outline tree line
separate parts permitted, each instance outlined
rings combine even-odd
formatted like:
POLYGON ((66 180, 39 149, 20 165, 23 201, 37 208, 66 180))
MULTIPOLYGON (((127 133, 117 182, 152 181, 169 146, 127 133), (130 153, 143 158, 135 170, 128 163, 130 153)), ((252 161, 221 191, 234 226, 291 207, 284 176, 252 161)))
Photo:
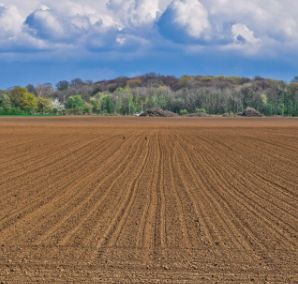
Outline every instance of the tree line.
POLYGON ((146 75, 130 78, 124 77, 96 82, 75 79, 71 81, 60 81, 54 86, 48 83, 35 86, 31 84, 25 87, 15 87, 5 90, 0 90, 0 115, 65 115, 72 114, 76 115, 91 114, 104 115, 108 114, 131 115, 156 107, 183 115, 198 112, 205 112, 209 114, 240 113, 247 107, 252 107, 266 115, 298 116, 298 76, 289 83, 277 80, 267 79, 260 77, 251 78, 214 76, 183 76, 179 78, 172 76, 163 76, 151 73, 146 75))

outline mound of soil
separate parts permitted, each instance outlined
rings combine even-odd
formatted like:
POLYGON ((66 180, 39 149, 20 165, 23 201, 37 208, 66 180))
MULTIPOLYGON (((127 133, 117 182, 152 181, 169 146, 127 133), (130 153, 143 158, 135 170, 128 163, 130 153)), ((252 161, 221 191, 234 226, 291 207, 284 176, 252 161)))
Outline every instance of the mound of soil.
POLYGON ((170 111, 164 110, 157 108, 153 109, 151 109, 147 110, 140 114, 141 117, 175 117, 178 115, 175 113, 170 111))
POLYGON ((240 116, 251 117, 261 117, 264 115, 262 114, 258 111, 255 109, 251 107, 248 107, 244 110, 245 111, 239 114, 240 116))

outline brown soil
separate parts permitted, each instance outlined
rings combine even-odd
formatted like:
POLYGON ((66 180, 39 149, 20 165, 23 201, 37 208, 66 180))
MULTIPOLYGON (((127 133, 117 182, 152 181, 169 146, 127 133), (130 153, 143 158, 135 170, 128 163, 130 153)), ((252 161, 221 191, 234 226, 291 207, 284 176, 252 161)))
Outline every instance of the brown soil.
POLYGON ((192 118, 126 118, 67 117, 63 118, 0 118, 0 283, 166 283, 296 283, 298 279, 298 208, 298 119, 192 118))

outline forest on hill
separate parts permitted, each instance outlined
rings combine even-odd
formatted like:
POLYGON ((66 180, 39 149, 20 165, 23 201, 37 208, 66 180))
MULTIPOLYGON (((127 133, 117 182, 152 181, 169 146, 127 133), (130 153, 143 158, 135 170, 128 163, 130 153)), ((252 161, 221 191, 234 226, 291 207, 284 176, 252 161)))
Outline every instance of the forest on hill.
POLYGON ((29 84, 25 87, 15 87, 0 91, 0 115, 65 115, 72 114, 77 115, 86 114, 109 115, 132 115, 153 108, 158 108, 174 112, 181 115, 185 115, 198 112, 209 114, 236 114, 243 111, 250 106, 265 115, 298 116, 298 76, 289 83, 283 81, 268 79, 260 77, 251 78, 214 76, 183 76, 179 78, 172 76, 164 76, 152 73, 131 78, 125 77, 95 82, 76 79, 69 81, 60 81, 54 86, 49 83, 38 85, 29 84))

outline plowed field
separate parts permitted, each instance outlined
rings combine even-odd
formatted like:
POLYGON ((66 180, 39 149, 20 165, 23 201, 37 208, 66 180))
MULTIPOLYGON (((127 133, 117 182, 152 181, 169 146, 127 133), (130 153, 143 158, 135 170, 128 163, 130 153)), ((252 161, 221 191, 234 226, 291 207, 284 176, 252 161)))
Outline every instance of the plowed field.
POLYGON ((142 118, 94 118, 66 117, 62 118, 0 118, 0 283, 66 283, 231 283, 298 283, 298 119, 265 119, 176 118, 166 119, 142 118))

